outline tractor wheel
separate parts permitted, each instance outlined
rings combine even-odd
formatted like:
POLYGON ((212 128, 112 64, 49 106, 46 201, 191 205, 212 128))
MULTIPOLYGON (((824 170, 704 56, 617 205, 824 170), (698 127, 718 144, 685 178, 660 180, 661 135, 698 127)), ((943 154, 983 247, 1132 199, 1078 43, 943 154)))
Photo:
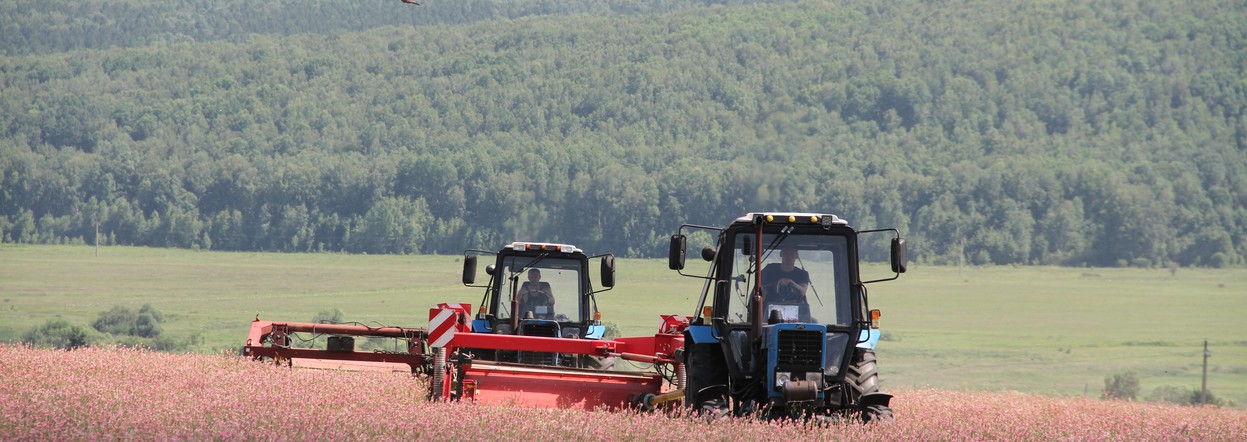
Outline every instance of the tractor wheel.
POLYGON ((581 359, 580 368, 587 368, 604 371, 613 370, 618 358, 600 357, 589 355, 582 355, 581 359))
POLYGON ((876 392, 879 390, 876 358, 873 350, 860 349, 854 353, 854 358, 846 376, 846 380, 851 388, 850 397, 855 405, 863 395, 876 392))
POLYGON ((889 423, 894 422, 894 418, 893 413, 890 407, 879 405, 872 405, 862 409, 861 418, 864 424, 877 423, 889 423))
MULTIPOLYGON (((850 389, 849 393, 852 407, 860 407, 862 397, 867 394, 879 392, 879 388, 876 358, 873 350, 861 349, 854 353, 854 358, 845 379, 850 389)), ((876 422, 890 422, 894 421, 892 410, 884 405, 872 405, 861 408, 861 418, 865 423, 876 422)))
POLYGON ((715 416, 726 414, 728 407, 727 398, 724 397, 728 380, 727 365, 720 348, 716 345, 701 344, 691 346, 686 354, 686 373, 685 402, 692 412, 715 416), (723 386, 716 391, 715 386, 723 386))

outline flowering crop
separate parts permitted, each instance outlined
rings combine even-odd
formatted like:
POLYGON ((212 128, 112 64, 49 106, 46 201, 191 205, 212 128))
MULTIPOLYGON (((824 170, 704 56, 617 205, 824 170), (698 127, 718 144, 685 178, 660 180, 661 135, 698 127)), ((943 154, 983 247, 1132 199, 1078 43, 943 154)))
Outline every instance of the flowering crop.
POLYGON ((85 348, 72 351, 46 350, 0 344, 0 440, 416 440, 440 439, 513 440, 1019 440, 1190 440, 1247 441, 1247 412, 1224 409, 1106 401, 1084 398, 1056 398, 1014 393, 976 393, 929 390, 900 391, 892 402, 897 422, 883 425, 839 424, 821 427, 796 423, 731 419, 708 422, 694 418, 629 412, 592 412, 425 402, 422 384, 403 373, 349 372, 283 368, 234 357, 166 354, 126 348, 85 348))

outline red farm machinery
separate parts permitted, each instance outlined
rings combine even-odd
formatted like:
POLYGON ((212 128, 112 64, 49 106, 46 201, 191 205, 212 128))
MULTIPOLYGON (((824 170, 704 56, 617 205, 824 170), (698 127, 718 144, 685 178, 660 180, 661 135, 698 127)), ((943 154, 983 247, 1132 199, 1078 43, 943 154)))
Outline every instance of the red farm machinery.
POLYGON ((657 334, 650 336, 608 338, 593 296, 614 286, 614 260, 612 255, 587 256, 580 249, 568 244, 516 242, 497 252, 473 250, 465 251, 463 284, 486 289, 477 312, 470 303, 444 303, 430 309, 428 328, 372 327, 364 325, 254 321, 242 354, 254 358, 307 367, 346 369, 391 369, 400 367, 430 380, 429 397, 434 400, 468 400, 490 404, 514 404, 539 407, 593 409, 648 408, 682 399, 683 367, 681 354, 687 317, 664 315, 657 334), (355 349, 355 339, 393 338, 404 343, 406 348, 393 351, 367 351, 355 349), (324 349, 298 348, 296 334, 327 336, 324 349), (477 258, 493 254, 495 262, 484 269, 490 280, 485 284, 476 284, 477 258), (614 363, 621 358, 654 367, 649 370, 617 370, 614 363), (600 259, 600 291, 593 288, 589 275, 590 259, 600 259))

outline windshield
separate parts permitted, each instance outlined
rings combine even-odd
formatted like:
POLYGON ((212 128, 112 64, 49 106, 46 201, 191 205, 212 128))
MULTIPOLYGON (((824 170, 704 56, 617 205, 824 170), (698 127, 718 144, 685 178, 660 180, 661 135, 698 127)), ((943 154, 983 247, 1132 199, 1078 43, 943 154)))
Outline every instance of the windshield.
POLYGON ((728 310, 728 322, 747 324, 750 292, 759 278, 763 289, 763 322, 774 316, 784 322, 804 322, 834 325, 847 325, 851 324, 850 282, 847 237, 834 235, 766 234, 762 236, 762 262, 760 266, 753 265, 756 236, 749 234, 736 235, 732 249, 730 303, 728 310))
POLYGON ((503 260, 500 301, 494 310, 500 319, 511 318, 512 294, 518 297, 520 302, 519 314, 522 320, 528 312, 533 312, 533 319, 545 319, 566 322, 582 322, 579 297, 584 290, 581 286, 582 261, 577 259, 522 256, 507 256, 503 260))

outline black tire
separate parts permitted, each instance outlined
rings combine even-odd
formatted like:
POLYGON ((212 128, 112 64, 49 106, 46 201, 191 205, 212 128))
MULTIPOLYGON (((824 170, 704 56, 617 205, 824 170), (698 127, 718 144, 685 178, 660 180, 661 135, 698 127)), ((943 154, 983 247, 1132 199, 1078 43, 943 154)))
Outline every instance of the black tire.
POLYGON ((854 354, 853 362, 849 367, 845 379, 849 386, 852 406, 857 406, 862 396, 866 394, 879 392, 877 364, 875 355, 873 350, 865 349, 858 349, 854 354))
POLYGON ((876 423, 889 423, 894 422, 894 418, 893 413, 890 407, 879 405, 873 405, 862 409, 861 418, 864 424, 876 423))
POLYGON ((723 394, 727 392, 725 387, 717 393, 713 387, 727 384, 728 380, 727 365, 720 346, 711 344, 689 345, 685 359, 686 377, 685 402, 693 413, 707 413, 714 415, 725 413, 727 409, 727 401, 723 394))
POLYGON ((851 402, 849 406, 860 409, 863 423, 870 423, 874 422, 887 423, 894 421, 893 413, 889 406, 881 405, 872 405, 861 408, 861 399, 863 395, 879 392, 878 372, 875 351, 867 349, 860 349, 855 352, 853 362, 850 366, 845 380, 848 385, 851 402))

